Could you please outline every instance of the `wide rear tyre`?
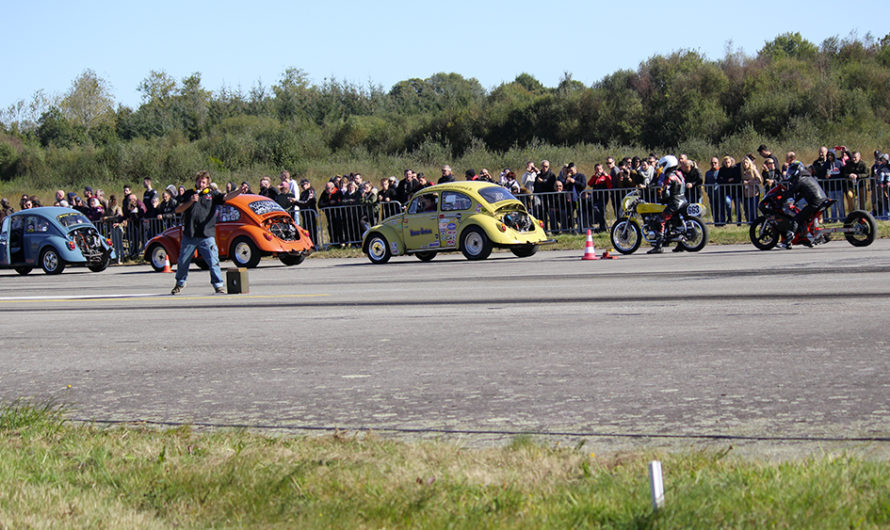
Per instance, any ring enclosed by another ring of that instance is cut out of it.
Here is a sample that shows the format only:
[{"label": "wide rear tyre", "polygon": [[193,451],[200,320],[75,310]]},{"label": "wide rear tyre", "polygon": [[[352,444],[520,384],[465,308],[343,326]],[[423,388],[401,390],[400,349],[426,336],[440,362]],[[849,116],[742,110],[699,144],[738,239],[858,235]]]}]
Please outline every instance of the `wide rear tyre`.
[{"label": "wide rear tyre", "polygon": [[110,252],[106,251],[107,252],[103,252],[102,258],[98,262],[89,264],[88,269],[93,272],[101,272],[105,270],[109,265],[111,261]]},{"label": "wide rear tyre", "polygon": [[261,257],[260,253],[255,244],[249,238],[241,236],[235,239],[231,246],[230,257],[235,264],[239,267],[254,268],[258,265]]},{"label": "wide rear tyre", "polygon": [[[707,245],[709,238],[708,226],[696,217],[691,216],[686,219],[687,229],[686,240],[677,243],[689,252],[697,252],[701,250]],[[693,233],[691,238],[689,232],[688,225],[692,225],[691,229]]]},{"label": "wide rear tyre", "polygon": [[643,238],[641,229],[637,224],[631,221],[626,217],[621,217],[611,226],[610,237],[613,247],[622,254],[632,254],[640,247]]},{"label": "wide rear tyre", "polygon": [[33,269],[32,267],[15,267],[14,270],[20,275],[26,275],[30,273]]},{"label": "wide rear tyre", "polygon": [[749,238],[756,248],[763,250],[770,250],[776,246],[780,239],[781,235],[775,223],[768,221],[764,215],[756,218],[749,228]]},{"label": "wide rear tyre", "polygon": [[301,264],[305,260],[306,256],[305,254],[293,254],[295,255],[287,254],[282,254],[277,257],[283,264],[287,266],[295,266]]},{"label": "wide rear tyre", "polygon": [[423,262],[428,262],[435,258],[438,252],[432,251],[426,251],[422,252],[416,252],[415,257]]},{"label": "wide rear tyre", "polygon": [[522,258],[533,256],[538,250],[538,245],[522,245],[524,246],[512,247],[510,248],[511,252],[516,256]]},{"label": "wide rear tyre", "polygon": [[471,226],[465,230],[461,236],[461,251],[468,260],[484,260],[489,256],[492,250],[492,243],[482,229],[476,226]]},{"label": "wide rear tyre", "polygon": [[366,252],[370,261],[374,264],[383,264],[388,262],[392,255],[389,248],[389,244],[385,237],[380,234],[376,233],[371,235],[368,241]]},{"label": "wide rear tyre", "polygon": [[64,270],[66,265],[64,261],[54,248],[49,247],[43,250],[40,256],[40,263],[44,272],[49,275],[55,275],[59,274]]},{"label": "wide rear tyre", "polygon": [[868,246],[874,242],[877,234],[877,227],[875,219],[870,213],[863,210],[856,210],[847,215],[844,221],[844,228],[858,228],[859,232],[848,232],[844,234],[847,241],[852,245],[858,247]]}]

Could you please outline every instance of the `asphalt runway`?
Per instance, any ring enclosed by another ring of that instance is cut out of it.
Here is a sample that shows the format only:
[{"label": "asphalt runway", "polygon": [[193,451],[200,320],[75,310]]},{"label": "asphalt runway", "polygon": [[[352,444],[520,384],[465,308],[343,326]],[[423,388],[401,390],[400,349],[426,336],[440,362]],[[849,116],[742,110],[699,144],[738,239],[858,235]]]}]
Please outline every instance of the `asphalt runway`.
[{"label": "asphalt runway", "polygon": [[213,296],[207,272],[194,269],[183,295],[169,296],[174,275],[154,273],[148,266],[118,266],[97,274],[73,267],[53,278],[38,271],[24,277],[0,270],[0,320],[2,328],[0,399],[57,400],[72,419],[108,423],[191,424],[200,428],[246,427],[269,432],[299,433],[367,429],[402,438],[444,438],[473,445],[505,442],[521,432],[566,444],[583,440],[598,451],[638,448],[726,446],[769,455],[840,449],[890,457],[890,273],[890,240],[880,240],[868,248],[855,248],[840,240],[814,249],[760,252],[749,246],[709,246],[699,254],[632,255],[609,261],[582,261],[579,251],[542,251],[529,259],[498,252],[484,262],[468,262],[459,254],[441,255],[428,264],[406,256],[377,267],[364,259],[311,259],[293,268],[268,259],[249,273],[250,294]]}]

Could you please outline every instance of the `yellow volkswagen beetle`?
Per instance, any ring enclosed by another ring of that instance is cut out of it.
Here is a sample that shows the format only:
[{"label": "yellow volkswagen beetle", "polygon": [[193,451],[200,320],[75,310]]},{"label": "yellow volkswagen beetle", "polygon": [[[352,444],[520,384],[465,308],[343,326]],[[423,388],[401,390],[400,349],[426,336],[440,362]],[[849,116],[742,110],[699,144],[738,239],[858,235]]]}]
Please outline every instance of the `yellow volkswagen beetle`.
[{"label": "yellow volkswagen beetle", "polygon": [[518,257],[532,256],[541,244],[554,243],[545,234],[542,223],[529,214],[525,206],[505,188],[489,182],[468,181],[442,184],[425,188],[415,193],[402,213],[390,217],[368,230],[363,239],[362,249],[372,263],[379,264],[386,263],[393,256],[412,254],[422,261],[430,261],[439,252],[460,250],[468,260],[485,260],[494,247],[508,248]]}]

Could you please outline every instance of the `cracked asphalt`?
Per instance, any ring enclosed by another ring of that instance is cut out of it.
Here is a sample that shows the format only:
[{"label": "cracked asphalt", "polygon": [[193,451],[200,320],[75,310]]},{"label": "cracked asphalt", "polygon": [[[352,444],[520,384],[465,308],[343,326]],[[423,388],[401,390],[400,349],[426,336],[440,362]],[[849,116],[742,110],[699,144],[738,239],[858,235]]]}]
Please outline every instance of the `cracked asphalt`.
[{"label": "cracked asphalt", "polygon": [[483,262],[468,262],[459,254],[439,255],[429,264],[404,256],[378,267],[363,259],[311,259],[293,268],[268,259],[249,273],[250,294],[212,296],[208,273],[194,268],[182,296],[169,296],[174,276],[151,272],[149,266],[119,266],[98,274],[71,267],[58,277],[0,271],[0,319],[4,346],[0,352],[0,398],[62,402],[72,419],[110,423],[192,424],[204,428],[235,426],[287,433],[368,429],[399,438],[446,438],[471,445],[503,443],[521,432],[568,444],[583,440],[598,451],[732,445],[742,451],[780,457],[824,450],[850,450],[882,458],[890,457],[890,331],[890,240],[879,240],[868,248],[855,248],[840,240],[814,249],[761,252],[750,246],[710,246],[698,254],[633,255],[607,261],[581,261],[582,251],[544,251],[524,260],[502,252]]}]

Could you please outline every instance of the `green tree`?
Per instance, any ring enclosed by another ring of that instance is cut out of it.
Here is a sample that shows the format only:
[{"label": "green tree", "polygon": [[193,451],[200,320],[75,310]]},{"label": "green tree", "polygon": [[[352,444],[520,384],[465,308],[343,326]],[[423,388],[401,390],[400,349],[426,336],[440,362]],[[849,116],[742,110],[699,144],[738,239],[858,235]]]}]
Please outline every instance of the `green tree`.
[{"label": "green tree", "polygon": [[114,115],[113,107],[114,103],[108,83],[97,75],[93,70],[87,69],[73,82],[71,87],[61,101],[59,107],[70,121],[88,131],[92,128],[102,124],[108,125],[113,123]]}]

